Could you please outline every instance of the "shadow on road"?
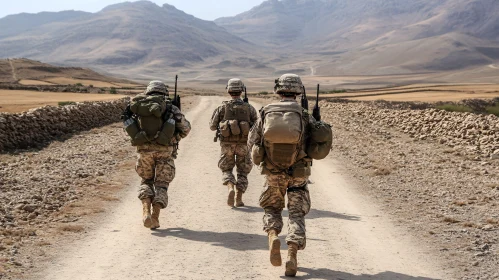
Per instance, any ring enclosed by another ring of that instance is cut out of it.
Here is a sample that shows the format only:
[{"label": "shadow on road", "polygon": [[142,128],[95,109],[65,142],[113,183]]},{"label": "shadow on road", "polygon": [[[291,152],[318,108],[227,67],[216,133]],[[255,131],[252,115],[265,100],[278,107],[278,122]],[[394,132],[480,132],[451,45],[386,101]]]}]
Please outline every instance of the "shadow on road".
[{"label": "shadow on road", "polygon": [[[353,215],[339,213],[328,211],[322,210],[312,209],[306,217],[306,219],[332,218],[350,221],[361,221],[361,217]],[[264,211],[261,207],[247,206],[237,208],[233,208],[234,211],[249,213],[262,213],[263,216]],[[288,217],[287,208],[283,212],[283,217]]]},{"label": "shadow on road", "polygon": [[153,231],[152,235],[159,237],[175,237],[198,242],[210,243],[214,246],[221,246],[229,249],[241,251],[254,250],[268,250],[268,240],[266,235],[262,234],[261,235],[235,232],[223,232],[197,231],[181,228],[170,228]]},{"label": "shadow on road", "polygon": [[264,211],[263,208],[259,207],[249,206],[243,206],[245,207],[233,208],[233,210],[238,212],[253,213],[262,213],[263,215]]},{"label": "shadow on road", "polygon": [[306,219],[328,218],[332,218],[337,219],[352,221],[361,221],[361,218],[358,216],[337,213],[335,212],[320,210],[314,209],[312,209],[306,217]]},{"label": "shadow on road", "polygon": [[387,280],[438,280],[435,278],[419,277],[411,276],[404,274],[389,271],[380,273],[373,275],[366,274],[358,275],[354,275],[349,273],[337,271],[332,270],[323,268],[319,269],[299,268],[299,272],[303,272],[307,273],[307,275],[291,278],[293,277],[288,277],[282,276],[281,279],[314,279],[337,280],[376,280],[380,279]]}]

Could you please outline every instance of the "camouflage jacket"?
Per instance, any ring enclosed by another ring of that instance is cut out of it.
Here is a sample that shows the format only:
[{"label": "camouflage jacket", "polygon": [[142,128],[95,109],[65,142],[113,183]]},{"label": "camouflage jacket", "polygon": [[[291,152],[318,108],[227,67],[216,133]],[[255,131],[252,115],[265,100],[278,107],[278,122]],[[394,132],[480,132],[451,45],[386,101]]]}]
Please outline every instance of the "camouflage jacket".
[{"label": "camouflage jacket", "polygon": [[[171,113],[173,118],[177,122],[175,123],[176,129],[172,142],[172,146],[178,145],[179,141],[184,138],[188,135],[191,130],[191,125],[189,121],[185,117],[178,107],[172,105],[172,111]],[[167,151],[172,148],[168,146],[164,146],[156,144],[146,144],[137,147],[137,151]]]}]

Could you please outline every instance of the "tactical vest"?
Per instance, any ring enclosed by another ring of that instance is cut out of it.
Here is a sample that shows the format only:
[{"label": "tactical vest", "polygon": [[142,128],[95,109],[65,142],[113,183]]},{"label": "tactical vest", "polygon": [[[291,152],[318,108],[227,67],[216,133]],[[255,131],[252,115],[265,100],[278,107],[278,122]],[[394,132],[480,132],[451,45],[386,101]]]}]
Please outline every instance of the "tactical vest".
[{"label": "tactical vest", "polygon": [[246,143],[248,138],[249,133],[251,126],[250,127],[251,115],[251,106],[247,103],[241,103],[226,102],[224,105],[224,114],[223,119],[220,123],[220,138],[221,142],[242,143]]},{"label": "tactical vest", "polygon": [[150,96],[140,95],[132,99],[129,107],[135,116],[125,121],[125,129],[130,137],[133,146],[139,146],[147,144],[158,144],[164,146],[170,145],[175,132],[175,121],[172,117],[172,105],[170,100],[161,95],[152,95]]}]

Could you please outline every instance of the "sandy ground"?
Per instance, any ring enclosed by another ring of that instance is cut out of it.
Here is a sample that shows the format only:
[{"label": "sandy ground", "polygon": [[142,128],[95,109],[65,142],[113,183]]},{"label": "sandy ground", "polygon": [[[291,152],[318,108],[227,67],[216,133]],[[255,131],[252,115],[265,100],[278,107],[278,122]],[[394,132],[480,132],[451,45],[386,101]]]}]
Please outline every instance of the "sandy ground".
[{"label": "sandy ground", "polygon": [[[284,267],[273,268],[268,261],[267,240],[262,230],[262,211],[257,204],[263,180],[256,168],[250,176],[250,187],[245,197],[246,207],[232,210],[226,206],[226,188],[220,185],[221,173],[217,168],[219,145],[212,142],[214,134],[207,127],[208,120],[215,107],[220,104],[222,98],[202,97],[199,104],[186,115],[192,121],[193,130],[190,136],[181,143],[180,156],[176,162],[177,176],[170,189],[170,207],[161,215],[162,230],[151,231],[141,226],[141,207],[135,193],[139,181],[132,169],[129,178],[125,178],[128,188],[122,193],[121,202],[97,223],[97,228],[91,231],[76,243],[62,248],[59,257],[45,266],[46,270],[36,275],[31,279],[266,279],[283,278]],[[330,159],[314,164],[311,188],[313,209],[307,217],[308,241],[306,250],[299,253],[299,279],[454,279],[440,265],[432,253],[405,231],[394,226],[390,217],[384,213],[347,178],[340,162]],[[282,245],[283,254],[287,248]]]},{"label": "sandy ground", "polygon": [[36,108],[47,105],[57,106],[58,102],[71,101],[75,102],[94,101],[105,101],[118,99],[124,97],[123,95],[101,94],[72,93],[56,92],[42,92],[18,90],[0,90],[0,112],[17,113],[26,111],[30,109]]},{"label": "sandy ground", "polygon": [[32,85],[36,86],[41,85],[48,85],[46,86],[54,85],[54,83],[47,82],[45,81],[36,80],[24,79],[26,80],[21,80],[20,79],[19,84],[24,85]]},{"label": "sandy ground", "polygon": [[408,101],[431,102],[445,102],[454,101],[454,102],[466,99],[491,99],[499,97],[499,93],[465,93],[447,92],[419,91],[421,92],[413,93],[393,94],[372,96],[358,97],[350,98],[348,99],[367,101],[377,100],[396,101]]},{"label": "sandy ground", "polygon": [[411,85],[399,87],[375,89],[369,89],[357,91],[351,91],[343,93],[336,93],[320,94],[324,98],[344,98],[367,101],[376,100],[401,101],[439,102],[440,101],[459,101],[465,99],[490,99],[499,97],[499,85],[495,84],[463,84],[459,85],[445,84],[436,84],[432,85]]}]

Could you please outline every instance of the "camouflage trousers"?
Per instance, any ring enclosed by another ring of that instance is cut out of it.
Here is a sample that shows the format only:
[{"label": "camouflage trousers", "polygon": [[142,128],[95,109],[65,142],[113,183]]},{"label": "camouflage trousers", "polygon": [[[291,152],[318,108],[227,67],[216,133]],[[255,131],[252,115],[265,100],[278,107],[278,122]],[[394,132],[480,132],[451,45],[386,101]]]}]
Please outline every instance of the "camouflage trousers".
[{"label": "camouflage trousers", "polygon": [[139,199],[144,199],[151,198],[153,204],[159,204],[164,210],[168,205],[168,189],[169,185],[173,180],[175,176],[175,170],[174,159],[172,155],[173,149],[174,148],[163,151],[138,151],[138,159],[136,165],[136,171],[142,180],[138,195]]},{"label": "camouflage trousers", "polygon": [[259,200],[260,205],[265,211],[263,219],[265,232],[273,229],[280,233],[283,227],[282,212],[285,206],[285,198],[286,192],[288,197],[288,203],[287,207],[289,212],[288,233],[286,240],[287,243],[296,243],[301,251],[306,248],[306,239],[305,216],[309,213],[311,206],[310,194],[307,186],[308,178],[293,178],[286,174],[273,175],[266,176],[266,182],[262,193]]},{"label": "camouflage trousers", "polygon": [[[218,166],[222,170],[223,174],[223,184],[226,185],[231,181],[236,186],[239,191],[245,192],[248,186],[248,182],[247,175],[251,172],[252,168],[252,164],[249,152],[246,143],[221,143],[221,155]],[[236,167],[237,175],[237,180],[233,173],[234,166]]]}]

